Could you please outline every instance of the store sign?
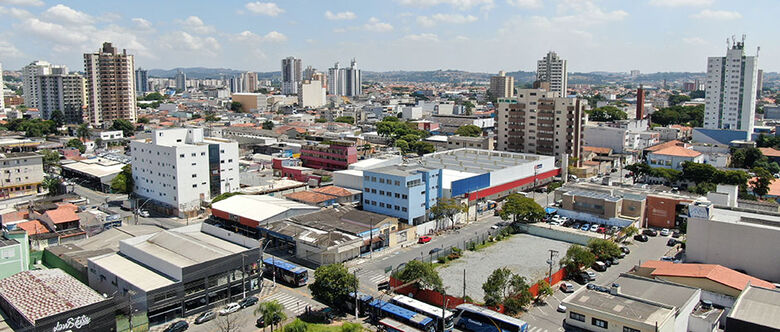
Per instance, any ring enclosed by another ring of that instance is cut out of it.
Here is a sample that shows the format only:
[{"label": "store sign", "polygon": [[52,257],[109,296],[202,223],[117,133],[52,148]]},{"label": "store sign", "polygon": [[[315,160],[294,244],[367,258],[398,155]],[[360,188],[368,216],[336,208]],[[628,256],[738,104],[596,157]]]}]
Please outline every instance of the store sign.
[{"label": "store sign", "polygon": [[80,329],[90,324],[91,318],[85,315],[80,315],[82,316],[68,318],[64,323],[58,321],[53,330],[53,332],[58,332],[76,329]]}]

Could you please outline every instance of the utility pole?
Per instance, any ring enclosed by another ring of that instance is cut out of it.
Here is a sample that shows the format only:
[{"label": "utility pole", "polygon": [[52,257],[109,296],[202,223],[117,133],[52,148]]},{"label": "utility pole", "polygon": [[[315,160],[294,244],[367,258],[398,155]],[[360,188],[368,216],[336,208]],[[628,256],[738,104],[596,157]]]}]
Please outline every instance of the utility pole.
[{"label": "utility pole", "polygon": [[557,250],[549,249],[550,254],[550,258],[547,262],[549,265],[549,274],[548,283],[551,287],[552,285],[552,277],[551,279],[553,260],[554,256],[558,254],[558,252]]},{"label": "utility pole", "polygon": [[442,289],[442,305],[441,324],[441,331],[444,332],[446,331],[446,326],[445,319],[447,298],[446,295],[446,289]]},{"label": "utility pole", "polygon": [[358,304],[358,284],[359,282],[357,278],[357,271],[360,269],[356,269],[354,270],[353,271],[353,275],[355,279],[354,293],[355,299],[355,318],[357,322],[358,320],[358,315],[359,311]]},{"label": "utility pole", "polygon": [[466,296],[466,269],[464,269],[463,272],[463,297],[465,300]]},{"label": "utility pole", "polygon": [[242,268],[241,266],[242,272],[242,288],[243,294],[242,298],[246,298],[246,289],[245,270],[245,254],[243,253],[241,254],[242,262]]}]

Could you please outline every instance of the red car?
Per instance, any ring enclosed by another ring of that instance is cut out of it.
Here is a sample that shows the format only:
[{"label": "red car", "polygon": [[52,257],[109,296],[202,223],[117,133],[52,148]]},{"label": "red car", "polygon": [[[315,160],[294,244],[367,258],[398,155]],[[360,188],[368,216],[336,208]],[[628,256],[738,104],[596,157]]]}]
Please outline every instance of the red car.
[{"label": "red car", "polygon": [[418,239],[418,243],[421,244],[427,243],[431,241],[431,237],[429,236],[422,236]]},{"label": "red car", "polygon": [[602,226],[597,229],[597,233],[605,233],[606,231],[606,227]]}]

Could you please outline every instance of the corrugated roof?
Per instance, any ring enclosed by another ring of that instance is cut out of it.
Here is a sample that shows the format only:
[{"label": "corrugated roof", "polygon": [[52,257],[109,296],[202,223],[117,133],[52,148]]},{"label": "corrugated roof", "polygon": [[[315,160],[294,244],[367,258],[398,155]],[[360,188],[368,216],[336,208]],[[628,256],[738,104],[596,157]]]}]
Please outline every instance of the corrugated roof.
[{"label": "corrugated roof", "polygon": [[643,267],[656,269],[650,273],[654,276],[669,276],[680,277],[705,278],[719,283],[741,291],[745,288],[749,281],[752,286],[768,288],[775,288],[772,283],[753,277],[716,264],[676,264],[672,262],[662,261],[647,261],[642,264]]},{"label": "corrugated roof", "polygon": [[325,186],[327,187],[322,187],[314,189],[312,191],[324,194],[333,196],[342,197],[352,196],[353,194],[351,191],[341,187],[335,186]]},{"label": "corrugated roof", "polygon": [[292,201],[273,197],[265,195],[236,195],[212,204],[212,209],[235,215],[255,221],[262,221],[280,214],[291,209],[296,209],[317,210],[318,208]]},{"label": "corrugated roof", "polygon": [[311,191],[302,191],[298,192],[295,192],[284,195],[286,197],[293,200],[304,202],[312,204],[316,204],[330,200],[332,200],[335,198],[333,196]]},{"label": "corrugated roof", "polygon": [[701,155],[701,152],[686,148],[678,146],[669,146],[652,152],[653,154],[673,156],[686,157],[696,157]]}]

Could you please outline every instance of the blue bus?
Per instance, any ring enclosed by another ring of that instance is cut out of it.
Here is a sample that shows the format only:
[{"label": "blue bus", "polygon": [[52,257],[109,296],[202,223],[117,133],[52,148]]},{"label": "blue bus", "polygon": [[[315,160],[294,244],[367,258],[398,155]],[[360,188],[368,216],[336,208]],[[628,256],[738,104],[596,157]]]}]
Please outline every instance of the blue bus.
[{"label": "blue bus", "polygon": [[372,317],[375,322],[379,321],[383,318],[389,318],[416,329],[428,332],[435,332],[435,320],[426,316],[379,299],[375,299],[368,304],[372,311]]},{"label": "blue bus", "polygon": [[281,280],[290,285],[295,286],[303,286],[307,284],[308,280],[308,272],[305,268],[271,257],[263,259],[264,267],[264,275],[268,278],[273,278],[274,274],[277,280]]},{"label": "blue bus", "polygon": [[442,328],[442,318],[444,321],[444,331],[449,332],[453,330],[453,325],[454,315],[452,311],[442,309],[442,308],[428,304],[404,295],[398,295],[392,298],[392,303],[407,309],[427,316],[432,318],[436,321],[435,326],[436,330],[441,332]]},{"label": "blue bus", "polygon": [[380,327],[386,332],[422,332],[422,331],[396,321],[389,318],[384,318],[379,321]]},{"label": "blue bus", "polygon": [[489,309],[466,303],[455,307],[458,311],[455,320],[455,326],[465,331],[478,332],[525,332],[528,328],[528,324],[522,320],[499,313]]}]

